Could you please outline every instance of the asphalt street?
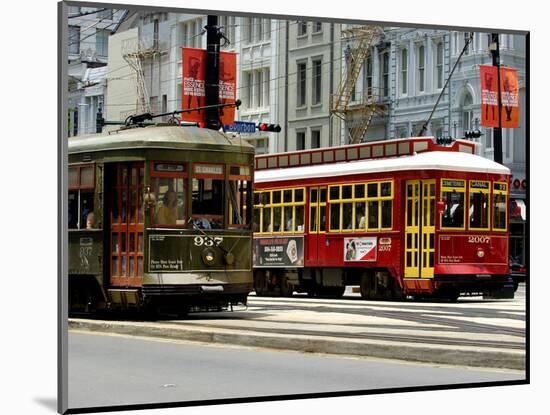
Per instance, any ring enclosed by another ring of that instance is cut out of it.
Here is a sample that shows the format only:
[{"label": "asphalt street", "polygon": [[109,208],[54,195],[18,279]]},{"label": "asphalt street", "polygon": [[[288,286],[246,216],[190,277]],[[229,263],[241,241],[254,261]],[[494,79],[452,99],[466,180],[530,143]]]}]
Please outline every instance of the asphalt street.
[{"label": "asphalt street", "polygon": [[526,377],[522,371],[478,369],[409,363],[369,358],[355,358],[220,345],[213,345],[115,335],[95,334],[71,331],[69,335],[69,408],[78,408],[168,402],[199,401],[230,398],[272,396],[345,391],[366,391],[376,389],[441,385],[472,384],[485,382],[522,380]]}]

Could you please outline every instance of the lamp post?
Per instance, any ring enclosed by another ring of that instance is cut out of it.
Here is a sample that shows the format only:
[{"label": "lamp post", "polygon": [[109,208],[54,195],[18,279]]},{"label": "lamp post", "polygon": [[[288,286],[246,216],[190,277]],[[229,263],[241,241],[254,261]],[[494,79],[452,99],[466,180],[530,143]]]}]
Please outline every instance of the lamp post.
[{"label": "lamp post", "polygon": [[489,36],[489,49],[492,55],[492,64],[497,67],[497,77],[498,97],[497,95],[498,103],[498,127],[493,127],[494,153],[494,161],[498,163],[502,164],[502,118],[502,108],[501,95],[500,66],[499,43],[499,37],[498,33],[491,33]]}]

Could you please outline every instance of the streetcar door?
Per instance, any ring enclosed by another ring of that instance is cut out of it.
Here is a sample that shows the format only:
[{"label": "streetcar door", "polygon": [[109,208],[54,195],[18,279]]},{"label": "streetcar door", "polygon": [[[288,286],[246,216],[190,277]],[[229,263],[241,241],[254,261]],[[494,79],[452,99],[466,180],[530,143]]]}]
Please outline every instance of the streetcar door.
[{"label": "streetcar door", "polygon": [[122,163],[113,165],[111,170],[110,187],[107,191],[110,199],[108,205],[110,221],[110,265],[109,269],[111,286],[126,287],[138,287],[142,285],[143,267],[143,230],[144,226],[143,199],[144,163]]},{"label": "streetcar door", "polygon": [[313,187],[309,189],[309,213],[308,234],[305,246],[305,252],[307,264],[310,266],[323,265],[319,263],[321,257],[323,259],[322,250],[325,243],[326,221],[326,197],[327,187]]},{"label": "streetcar door", "polygon": [[427,180],[410,180],[405,183],[405,211],[404,274],[406,278],[433,278],[434,269],[435,213],[435,179]]}]

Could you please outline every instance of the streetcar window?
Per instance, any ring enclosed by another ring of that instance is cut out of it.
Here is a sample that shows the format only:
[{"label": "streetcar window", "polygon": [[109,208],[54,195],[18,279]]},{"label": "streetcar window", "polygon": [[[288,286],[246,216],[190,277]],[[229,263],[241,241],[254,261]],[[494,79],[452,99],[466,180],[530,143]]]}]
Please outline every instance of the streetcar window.
[{"label": "streetcar window", "polygon": [[153,220],[156,225],[169,226],[186,225],[186,217],[185,213],[186,207],[186,181],[184,178],[164,177],[155,177],[152,182],[155,204]]},{"label": "streetcar window", "polygon": [[381,229],[390,229],[392,225],[392,216],[393,182],[389,181],[383,182],[374,182],[363,184],[336,186],[330,186],[330,210],[331,220],[330,231],[344,231],[348,230],[363,231],[371,231]]},{"label": "streetcar window", "polygon": [[464,192],[455,190],[451,191],[442,192],[442,198],[445,204],[445,208],[442,215],[441,226],[447,228],[464,228]]},{"label": "streetcar window", "polygon": [[382,219],[381,227],[384,228],[391,228],[392,226],[392,201],[390,200],[385,200],[383,201],[382,202],[382,216],[381,221]]},{"label": "streetcar window", "polygon": [[68,198],[68,229],[93,229],[99,227],[99,219],[94,212],[94,198],[95,176],[95,166],[87,163],[86,165],[70,166],[68,172],[68,185],[69,189]]},{"label": "streetcar window", "polygon": [[470,228],[485,229],[489,227],[488,223],[489,207],[489,194],[481,192],[476,193],[470,193],[470,209],[469,213],[470,221]]},{"label": "streetcar window", "polygon": [[340,230],[340,204],[331,203],[330,208],[330,230],[335,231]]},{"label": "streetcar window", "polygon": [[469,213],[469,225],[470,229],[489,229],[490,199],[490,193],[489,182],[475,180],[471,180],[469,186],[469,200],[470,204]]},{"label": "streetcar window", "polygon": [[299,232],[302,232],[304,229],[304,205],[300,205],[295,207],[295,227],[294,229]]},{"label": "streetcar window", "polygon": [[192,216],[195,226],[204,229],[219,229],[223,227],[224,197],[224,180],[207,178],[193,178],[192,183]]},{"label": "streetcar window", "polygon": [[68,229],[76,229],[78,226],[78,191],[70,191],[68,199]]},{"label": "streetcar window", "polygon": [[[363,232],[366,228],[365,209],[366,204],[364,203],[366,202],[356,202],[355,205],[355,229],[358,230],[363,230]],[[356,196],[357,198],[357,194],[356,192]],[[364,186],[363,189],[364,191]]]},{"label": "streetcar window", "polygon": [[353,221],[353,207],[352,203],[344,203],[343,206],[342,221],[343,219],[343,229],[351,230],[352,229]]},{"label": "streetcar window", "polygon": [[291,232],[293,229],[294,224],[293,223],[293,217],[292,219],[293,213],[292,214],[293,209],[292,206],[285,206],[284,209],[284,231],[287,232]]},{"label": "streetcar window", "polygon": [[262,192],[254,199],[260,203],[255,203],[254,209],[261,213],[256,218],[257,221],[259,216],[258,228],[260,233],[279,233],[304,232],[304,212],[305,207],[304,193],[306,191],[302,188],[297,189],[287,189]]},{"label": "streetcar window", "polygon": [[368,221],[367,225],[368,229],[376,229],[380,226],[378,226],[379,222],[379,202],[377,201],[369,201],[368,204]]},{"label": "streetcar window", "polygon": [[493,183],[493,229],[498,230],[507,230],[507,183]]},{"label": "streetcar window", "polygon": [[249,197],[250,193],[249,186],[251,185],[251,181],[247,180],[231,180],[229,183],[229,213],[230,211],[229,220],[229,227],[243,227],[248,228],[250,223],[250,212],[247,210],[250,205]]}]

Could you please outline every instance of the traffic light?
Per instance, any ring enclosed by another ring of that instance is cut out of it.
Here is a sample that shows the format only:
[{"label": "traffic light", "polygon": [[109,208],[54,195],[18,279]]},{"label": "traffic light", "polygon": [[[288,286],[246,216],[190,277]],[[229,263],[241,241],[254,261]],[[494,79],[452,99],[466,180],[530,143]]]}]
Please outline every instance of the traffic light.
[{"label": "traffic light", "polygon": [[282,130],[281,129],[280,125],[276,124],[259,123],[256,128],[260,131],[267,132],[274,132],[278,133]]},{"label": "traffic light", "polygon": [[466,139],[474,138],[478,138],[482,135],[483,135],[481,131],[479,130],[473,130],[469,131],[465,131],[464,134]]},{"label": "traffic light", "polygon": [[436,143],[440,145],[446,145],[446,144],[450,145],[454,141],[452,137],[448,136],[450,137],[437,137],[436,139]]}]

